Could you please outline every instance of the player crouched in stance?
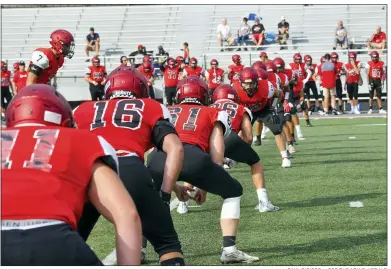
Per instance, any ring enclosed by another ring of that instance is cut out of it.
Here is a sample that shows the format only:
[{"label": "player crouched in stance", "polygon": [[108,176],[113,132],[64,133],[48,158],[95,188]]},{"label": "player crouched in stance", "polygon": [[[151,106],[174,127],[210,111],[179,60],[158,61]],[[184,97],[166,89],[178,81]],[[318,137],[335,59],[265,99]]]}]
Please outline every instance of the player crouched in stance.
[{"label": "player crouched in stance", "polygon": [[[220,111],[215,108],[202,106],[207,104],[208,98],[208,86],[199,77],[191,76],[180,81],[177,88],[177,100],[179,104],[169,108],[177,131],[183,144],[184,152],[184,162],[178,180],[187,182],[199,188],[194,197],[198,204],[204,203],[208,192],[218,195],[224,199],[221,212],[221,219],[220,223],[223,236],[223,246],[220,258],[222,263],[241,262],[250,262],[259,260],[259,258],[251,256],[237,249],[235,241],[240,217],[240,201],[243,190],[241,184],[222,168],[224,153],[224,137],[228,136],[231,131],[231,123],[228,114],[224,111]],[[164,164],[168,155],[156,149],[148,157],[148,165],[155,183],[159,189],[166,169]]]},{"label": "player crouched in stance", "polygon": [[11,102],[6,112],[6,121],[7,129],[1,132],[2,152],[2,229],[1,233],[2,265],[36,266],[53,265],[103,265],[97,257],[75,230],[86,198],[115,226],[118,265],[138,265],[140,261],[141,229],[140,221],[135,205],[117,175],[118,169],[118,160],[112,147],[105,139],[87,131],[73,129],[74,124],[71,108],[63,96],[52,87],[41,84],[33,84],[22,89]]},{"label": "player crouched in stance", "polygon": [[240,74],[239,81],[234,83],[233,87],[238,94],[241,104],[242,104],[249,108],[253,115],[252,124],[256,121],[260,121],[271,130],[275,137],[276,144],[282,157],[282,168],[288,168],[292,166],[288,156],[285,139],[282,135],[283,125],[278,114],[276,112],[271,106],[272,99],[277,96],[280,96],[278,92],[268,80],[258,80],[258,76],[257,71],[250,67],[245,67]]},{"label": "player crouched in stance", "polygon": [[[85,102],[75,109],[74,115],[78,128],[85,129],[102,136],[110,142],[116,150],[119,161],[120,177],[126,188],[133,198],[141,219],[143,235],[153,246],[155,250],[159,255],[161,265],[184,265],[180,242],[172,221],[169,209],[171,193],[174,189],[178,199],[181,199],[180,187],[175,184],[183,161],[183,147],[171,122],[171,117],[167,107],[148,97],[148,85],[144,76],[133,67],[119,67],[109,75],[105,88],[105,101]],[[159,191],[155,190],[151,176],[144,164],[144,155],[153,145],[167,154],[167,161],[163,163],[165,171]],[[83,214],[79,222],[79,232],[86,241],[100,215],[91,204],[87,203],[84,208]]]},{"label": "player crouched in stance", "polygon": [[251,148],[252,138],[252,124],[251,126],[252,115],[248,108],[243,105],[239,104],[239,99],[235,90],[229,85],[223,84],[216,89],[212,97],[213,104],[210,106],[221,110],[226,111],[231,118],[232,122],[232,131],[225,140],[225,149],[224,156],[240,163],[246,163],[251,167],[252,177],[252,181],[258,196],[258,208],[260,212],[276,211],[280,208],[272,205],[268,199],[267,192],[265,186],[263,167],[260,161],[258,154]]}]

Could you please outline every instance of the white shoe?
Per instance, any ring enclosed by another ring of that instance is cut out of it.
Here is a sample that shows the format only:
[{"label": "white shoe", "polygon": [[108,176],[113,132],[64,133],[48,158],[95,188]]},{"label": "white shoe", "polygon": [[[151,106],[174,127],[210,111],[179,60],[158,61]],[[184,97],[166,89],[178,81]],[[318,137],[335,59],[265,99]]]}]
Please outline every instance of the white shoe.
[{"label": "white shoe", "polygon": [[230,169],[229,165],[225,164],[223,164],[223,168],[227,170]]},{"label": "white shoe", "polygon": [[[372,114],[372,109],[369,109],[367,113],[368,114]],[[380,112],[379,111],[379,113],[380,113]]]},{"label": "white shoe", "polygon": [[290,154],[291,152],[291,154],[296,152],[296,151],[293,145],[288,145],[288,150]]},{"label": "white shoe", "polygon": [[220,258],[221,263],[225,264],[232,263],[251,263],[259,260],[259,258],[254,256],[251,256],[239,250],[238,250],[236,246],[232,246],[230,247],[222,248],[222,250]]},{"label": "white shoe", "polygon": [[354,114],[354,110],[352,106],[351,111],[348,112],[348,114]]},{"label": "white shoe", "polygon": [[379,112],[379,114],[387,114],[387,111],[383,109],[382,108]]},{"label": "white shoe", "polygon": [[184,214],[188,213],[188,211],[189,201],[185,201],[187,202],[180,202],[177,208],[177,212],[180,214]]},{"label": "white shoe", "polygon": [[274,206],[270,201],[266,204],[265,204],[260,201],[259,201],[258,205],[254,208],[258,210],[259,210],[260,213],[271,212],[280,210],[280,208],[278,206]]},{"label": "white shoe", "polygon": [[300,134],[297,134],[298,140],[305,140],[305,138],[302,133],[298,133]]},{"label": "white shoe", "polygon": [[358,110],[357,106],[354,111],[354,114],[360,114],[362,113]]},{"label": "white shoe", "polygon": [[282,165],[280,165],[284,168],[289,168],[291,167],[291,163],[289,159],[287,158],[283,158],[282,161]]},{"label": "white shoe", "polygon": [[324,115],[327,114],[323,111],[318,111],[318,114],[320,115]]},{"label": "white shoe", "polygon": [[146,259],[146,251],[147,253],[146,248],[141,248],[141,264],[144,264]]},{"label": "white shoe", "polygon": [[264,126],[262,130],[261,137],[261,139],[265,139],[265,138],[267,134],[270,130],[268,127]]}]

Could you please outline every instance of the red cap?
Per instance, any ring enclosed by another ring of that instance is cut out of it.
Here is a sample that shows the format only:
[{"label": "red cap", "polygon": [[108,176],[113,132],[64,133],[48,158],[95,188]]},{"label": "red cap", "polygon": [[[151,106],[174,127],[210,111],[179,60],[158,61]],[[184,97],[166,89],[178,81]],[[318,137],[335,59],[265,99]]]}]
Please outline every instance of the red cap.
[{"label": "red cap", "polygon": [[261,52],[260,55],[260,57],[264,57],[262,56],[267,57],[268,57],[267,53],[265,52]]},{"label": "red cap", "polygon": [[144,46],[140,44],[139,46],[138,44],[138,49],[142,48]]}]

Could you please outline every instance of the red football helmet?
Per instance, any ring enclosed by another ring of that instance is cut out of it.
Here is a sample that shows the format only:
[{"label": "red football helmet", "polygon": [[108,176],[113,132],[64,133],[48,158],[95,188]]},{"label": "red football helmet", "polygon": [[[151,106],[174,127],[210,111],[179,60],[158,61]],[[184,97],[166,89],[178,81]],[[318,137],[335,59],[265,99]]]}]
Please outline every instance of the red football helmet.
[{"label": "red football helmet", "polygon": [[241,83],[242,88],[247,92],[248,96],[252,97],[255,93],[257,91],[258,85],[258,75],[256,71],[253,68],[249,67],[245,67],[241,72],[239,78],[239,80]]},{"label": "red football helmet", "polygon": [[144,72],[149,73],[152,69],[151,63],[149,62],[144,62],[142,66],[144,67],[142,67],[144,71]]},{"label": "red football helmet", "polygon": [[17,62],[13,64],[13,71],[15,72],[19,70],[20,63],[18,62]]},{"label": "red football helmet", "polygon": [[331,55],[331,61],[333,62],[337,62],[339,57],[339,56],[336,52],[332,52]]},{"label": "red football helmet", "polygon": [[255,70],[260,69],[266,70],[266,66],[263,62],[259,61],[257,61],[252,64],[252,68]]},{"label": "red football helmet", "polygon": [[92,64],[95,66],[99,66],[100,65],[100,61],[99,57],[95,56],[91,59]]},{"label": "red football helmet", "polygon": [[266,71],[263,69],[255,69],[255,72],[256,70],[258,76],[258,80],[268,80],[268,76],[267,71]]},{"label": "red football helmet", "polygon": [[167,65],[171,67],[174,67],[175,65],[175,60],[173,58],[169,58],[167,61]]},{"label": "red football helmet", "polygon": [[71,33],[65,30],[59,29],[51,33],[49,42],[53,49],[57,52],[70,59],[73,57],[75,44],[74,43],[74,39]]},{"label": "red football helmet", "polygon": [[379,53],[376,51],[372,51],[370,54],[372,61],[377,62],[379,61]]},{"label": "red football helmet", "polygon": [[[212,59],[210,62],[211,67],[214,68],[218,68],[219,63],[218,62],[216,59]],[[213,67],[214,66],[216,67]]]},{"label": "red football helmet", "polygon": [[276,68],[277,73],[282,72],[284,72],[285,68],[285,61],[281,58],[278,57],[273,60],[273,64],[277,67]]},{"label": "red football helmet", "polygon": [[176,97],[177,103],[193,103],[202,105],[206,105],[208,102],[208,87],[206,83],[200,78],[196,76],[189,76],[179,82],[177,86],[176,93]]},{"label": "red football helmet", "polygon": [[182,64],[184,60],[183,56],[177,56],[176,59],[177,64],[180,65]]},{"label": "red football helmet", "polygon": [[294,62],[296,62],[296,60],[299,60],[300,64],[302,61],[302,57],[300,53],[295,53],[293,57]]},{"label": "red football helmet", "polygon": [[1,70],[3,71],[7,71],[7,64],[3,61],[1,61]]},{"label": "red football helmet", "polygon": [[74,127],[74,123],[72,109],[71,107],[65,98],[51,86],[43,84],[32,84],[21,89],[15,97],[11,101],[5,113],[6,123],[7,127],[15,127],[15,125],[33,123],[51,126]]},{"label": "red football helmet", "polygon": [[112,71],[107,78],[107,82],[104,89],[105,91],[105,99],[124,98],[148,98],[148,85],[146,80],[144,76],[136,69],[132,67],[128,66],[120,66]]},{"label": "red football helmet", "polygon": [[354,58],[355,61],[357,57],[357,53],[355,52],[349,52],[348,54],[348,58]]},{"label": "red football helmet", "polygon": [[151,58],[149,55],[145,55],[143,58],[143,63],[149,62],[150,63],[152,59]]},{"label": "red football helmet", "polygon": [[273,61],[268,61],[266,64],[266,70],[267,72],[271,72],[275,73],[277,68],[275,64],[274,65]]},{"label": "red football helmet", "polygon": [[326,60],[324,56],[322,56],[320,60],[321,63],[324,63]]},{"label": "red football helmet", "polygon": [[219,100],[231,100],[235,102],[235,103],[239,103],[239,98],[236,91],[228,84],[220,84],[214,91],[212,97],[212,102],[214,103]]},{"label": "red football helmet", "polygon": [[189,63],[191,67],[196,68],[198,63],[198,60],[194,57],[190,59]]},{"label": "red football helmet", "polygon": [[304,59],[305,62],[310,61],[312,64],[312,57],[310,55],[306,55],[305,54]]},{"label": "red football helmet", "polygon": [[241,59],[240,55],[235,54],[235,55],[232,56],[232,62],[236,64],[237,65],[239,65],[241,63]]}]

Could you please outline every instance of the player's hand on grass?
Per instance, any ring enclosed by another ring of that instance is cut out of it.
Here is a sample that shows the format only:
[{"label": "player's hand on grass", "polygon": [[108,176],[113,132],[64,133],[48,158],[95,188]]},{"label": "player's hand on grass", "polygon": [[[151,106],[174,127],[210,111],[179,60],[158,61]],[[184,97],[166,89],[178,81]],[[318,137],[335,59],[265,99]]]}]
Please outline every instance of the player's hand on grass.
[{"label": "player's hand on grass", "polygon": [[183,186],[183,185],[176,184],[175,188],[174,186],[174,191],[179,201],[183,202],[188,201],[190,197],[189,192],[195,191],[194,190],[194,189],[187,186]]},{"label": "player's hand on grass", "polygon": [[203,190],[199,189],[198,188],[193,198],[196,202],[198,205],[202,205],[206,200],[206,198],[207,192]]}]

